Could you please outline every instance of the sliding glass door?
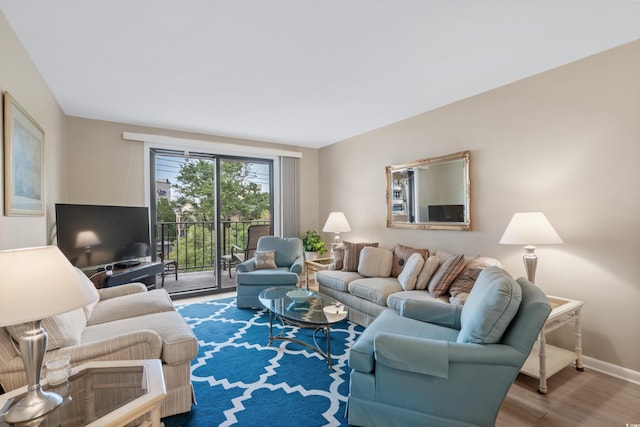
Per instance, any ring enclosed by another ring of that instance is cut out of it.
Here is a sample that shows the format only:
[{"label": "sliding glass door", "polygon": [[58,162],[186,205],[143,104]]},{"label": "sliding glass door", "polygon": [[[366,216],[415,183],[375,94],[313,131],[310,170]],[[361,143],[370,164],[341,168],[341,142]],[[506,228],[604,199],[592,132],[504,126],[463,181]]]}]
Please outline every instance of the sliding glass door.
[{"label": "sliding glass door", "polygon": [[164,286],[173,296],[230,291],[235,289],[235,264],[231,251],[240,252],[246,245],[246,230],[250,224],[271,224],[273,216],[273,164],[271,160],[222,156],[212,154],[152,149],[150,153],[152,224],[157,259],[177,264],[177,279],[173,271],[163,277]]}]

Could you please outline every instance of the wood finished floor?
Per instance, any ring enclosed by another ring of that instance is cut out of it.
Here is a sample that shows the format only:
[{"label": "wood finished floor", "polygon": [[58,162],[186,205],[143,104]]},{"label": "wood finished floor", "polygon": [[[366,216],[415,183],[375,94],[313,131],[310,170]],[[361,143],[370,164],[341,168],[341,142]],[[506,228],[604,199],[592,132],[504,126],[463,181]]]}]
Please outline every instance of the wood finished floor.
[{"label": "wood finished floor", "polygon": [[539,380],[520,374],[510,389],[498,415],[496,423],[496,427],[530,426],[563,427],[571,426],[592,427],[627,426],[633,424],[640,425],[640,385],[629,382],[585,368],[585,372],[579,372],[573,367],[568,367],[548,379],[549,390],[545,396],[536,391]]},{"label": "wood finished floor", "polygon": [[[640,384],[636,384],[591,370],[587,367],[583,373],[570,366],[561,371],[548,379],[548,391],[545,396],[537,392],[539,380],[520,374],[510,389],[501,408],[496,421],[496,427],[536,426],[545,427],[624,427],[634,425],[640,427]],[[235,292],[176,301],[176,303],[187,303],[201,300],[234,296]],[[311,281],[310,288],[314,289],[316,284]]]}]

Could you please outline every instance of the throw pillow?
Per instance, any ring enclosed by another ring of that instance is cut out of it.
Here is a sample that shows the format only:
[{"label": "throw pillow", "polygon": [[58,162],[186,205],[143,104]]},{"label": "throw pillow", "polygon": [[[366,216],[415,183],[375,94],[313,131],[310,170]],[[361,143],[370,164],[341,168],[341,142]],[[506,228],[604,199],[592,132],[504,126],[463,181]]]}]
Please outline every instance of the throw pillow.
[{"label": "throw pillow", "polygon": [[398,277],[404,268],[410,256],[414,253],[419,253],[423,259],[427,259],[429,255],[429,249],[416,249],[406,246],[399,244],[397,244],[394,249],[393,258],[393,266],[391,272],[391,277]]},{"label": "throw pillow", "polygon": [[[47,351],[65,347],[78,345],[80,342],[81,335],[86,326],[86,319],[83,308],[80,308],[75,310],[50,317],[43,320],[41,324],[48,334]],[[7,329],[11,336],[17,341],[20,335],[27,330],[27,324],[16,325],[8,326]]]},{"label": "throw pillow", "polygon": [[464,268],[465,262],[464,255],[451,256],[445,260],[431,278],[428,284],[428,292],[436,299],[447,292],[451,284]]},{"label": "throw pillow", "polygon": [[461,293],[469,293],[482,269],[491,266],[496,266],[501,267],[500,262],[494,258],[482,256],[477,256],[468,260],[465,266],[465,268],[451,285],[449,288],[449,293],[454,297]]},{"label": "throw pillow", "polygon": [[340,246],[335,247],[333,250],[333,260],[329,267],[329,270],[342,270],[343,268],[344,262],[343,264],[344,258],[344,247],[341,243]]},{"label": "throw pillow", "polygon": [[360,257],[357,272],[364,277],[388,277],[391,271],[393,259],[393,254],[391,250],[385,248],[375,247],[364,247],[360,253]]},{"label": "throw pillow", "polygon": [[425,261],[423,267],[418,276],[415,289],[418,290],[426,290],[430,279],[438,268],[440,264],[440,259],[435,256],[429,256]]},{"label": "throw pillow", "polygon": [[522,299],[522,290],[520,286],[506,271],[494,266],[483,269],[465,303],[460,316],[461,329],[456,341],[460,343],[472,343],[487,344],[499,342],[518,310]]},{"label": "throw pillow", "polygon": [[405,291],[414,290],[416,283],[418,275],[422,269],[424,264],[424,260],[419,253],[415,253],[410,256],[398,278],[400,284]]},{"label": "throw pillow", "polygon": [[460,293],[469,293],[473,287],[477,278],[482,270],[482,268],[468,268],[463,271],[455,280],[449,287],[449,292],[453,298]]},{"label": "throw pillow", "polygon": [[256,270],[263,269],[276,269],[277,267],[275,261],[275,250],[270,250],[268,251],[256,251],[254,255],[255,260],[255,264]]},{"label": "throw pillow", "polygon": [[355,243],[344,241],[344,252],[343,271],[357,272],[359,262],[360,252],[363,248],[369,246],[374,247],[378,247],[378,243]]}]

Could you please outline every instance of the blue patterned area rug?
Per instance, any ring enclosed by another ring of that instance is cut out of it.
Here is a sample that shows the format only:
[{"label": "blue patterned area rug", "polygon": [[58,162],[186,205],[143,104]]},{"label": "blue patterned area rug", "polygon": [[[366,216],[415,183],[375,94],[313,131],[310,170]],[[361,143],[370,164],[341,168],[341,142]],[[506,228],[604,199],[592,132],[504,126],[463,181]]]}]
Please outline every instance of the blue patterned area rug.
[{"label": "blue patterned area rug", "polygon": [[[345,320],[331,327],[331,349],[333,370],[329,370],[325,359],[316,352],[290,341],[275,341],[268,347],[269,317],[267,310],[238,309],[235,304],[235,297],[177,306],[178,310],[192,328],[199,341],[199,354],[192,364],[192,378],[197,402],[188,413],[162,419],[166,427],[256,426],[346,426],[345,411],[349,385],[348,350],[362,332],[364,328]],[[283,330],[287,336],[313,344],[313,330],[286,326]],[[326,349],[326,336],[319,332],[316,339],[321,348]],[[281,331],[281,324],[274,322],[274,335]]]}]

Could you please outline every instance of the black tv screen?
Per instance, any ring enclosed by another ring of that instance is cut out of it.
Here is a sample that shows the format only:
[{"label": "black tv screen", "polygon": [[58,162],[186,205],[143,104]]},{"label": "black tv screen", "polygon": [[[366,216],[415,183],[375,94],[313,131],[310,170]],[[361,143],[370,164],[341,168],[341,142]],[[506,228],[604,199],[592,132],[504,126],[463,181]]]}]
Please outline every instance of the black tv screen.
[{"label": "black tv screen", "polygon": [[147,207],[110,206],[67,204],[56,204],[57,245],[70,262],[79,268],[86,269],[123,261],[136,260],[150,256],[149,212]]}]

